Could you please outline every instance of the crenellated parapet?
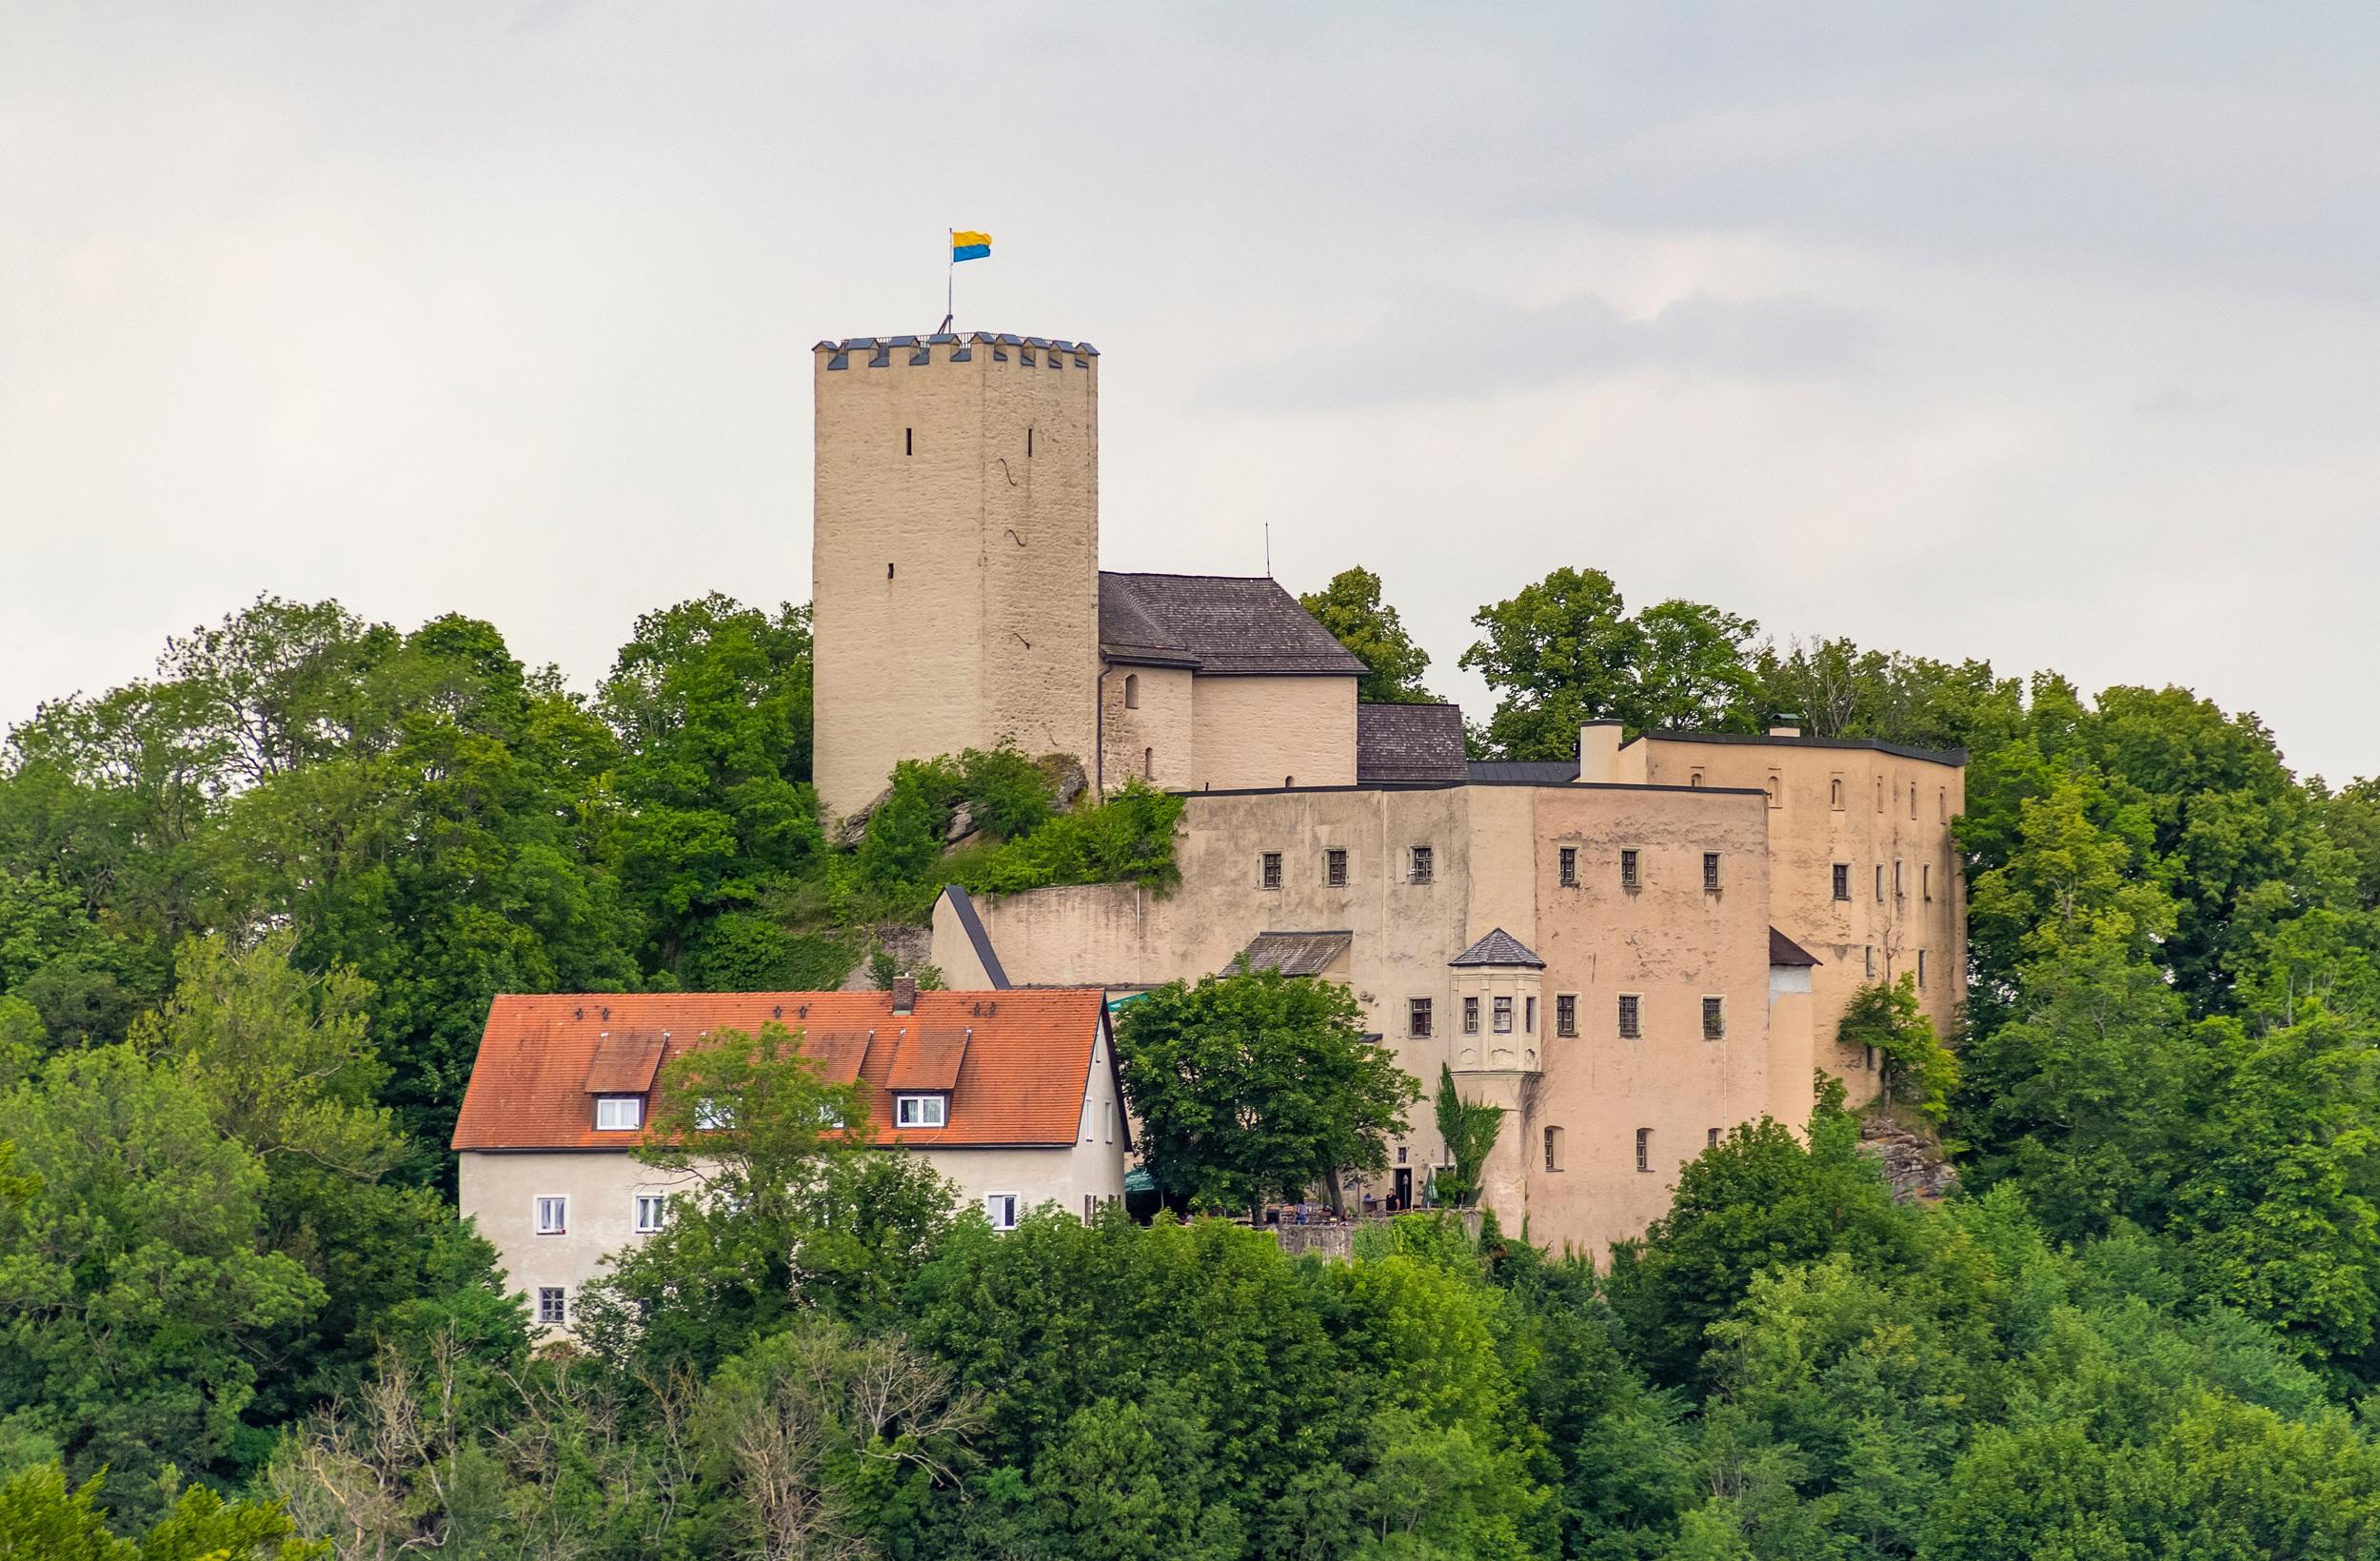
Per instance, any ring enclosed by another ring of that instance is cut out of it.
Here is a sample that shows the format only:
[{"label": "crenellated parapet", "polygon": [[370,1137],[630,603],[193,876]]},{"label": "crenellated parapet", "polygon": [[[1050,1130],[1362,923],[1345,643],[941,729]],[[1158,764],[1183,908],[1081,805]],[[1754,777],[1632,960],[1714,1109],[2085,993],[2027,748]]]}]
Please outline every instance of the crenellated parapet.
[{"label": "crenellated parapet", "polygon": [[1060,371],[1069,366],[1084,372],[1094,368],[1099,350],[1089,343],[979,331],[966,334],[942,333],[823,340],[815,345],[814,353],[825,356],[825,369],[878,368],[986,362]]}]

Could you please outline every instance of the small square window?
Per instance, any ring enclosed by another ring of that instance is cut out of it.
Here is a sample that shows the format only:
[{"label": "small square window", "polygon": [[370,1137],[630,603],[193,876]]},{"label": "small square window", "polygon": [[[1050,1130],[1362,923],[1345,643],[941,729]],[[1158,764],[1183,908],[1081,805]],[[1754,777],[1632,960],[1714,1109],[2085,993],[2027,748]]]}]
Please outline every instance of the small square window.
[{"label": "small square window", "polygon": [[1565,845],[1558,850],[1558,883],[1564,887],[1575,887],[1577,883],[1577,848]]},{"label": "small square window", "polygon": [[1852,898],[1850,886],[1850,865],[1846,863],[1836,863],[1832,865],[1832,888],[1834,900],[1848,902]]},{"label": "small square window", "polygon": [[1013,1231],[1018,1224],[1020,1196],[1013,1193],[994,1193],[984,1195],[984,1206],[987,1216],[993,1229],[1000,1232]]},{"label": "small square window", "polygon": [[638,1129],[642,1126],[643,1097],[634,1096],[607,1096],[597,1097],[595,1126],[598,1131],[625,1131]]},{"label": "small square window", "polygon": [[1434,856],[1432,847],[1425,845],[1411,846],[1409,879],[1412,883],[1422,884],[1433,882]]},{"label": "small square window", "polygon": [[1336,888],[1348,886],[1348,853],[1342,848],[1333,848],[1325,852],[1326,885]]},{"label": "small square window", "polygon": [[1636,994],[1620,995],[1617,999],[1617,1019],[1619,1036],[1623,1038],[1637,1038],[1640,1035],[1640,998]]},{"label": "small square window", "polygon": [[566,1322],[566,1302],[565,1290],[560,1287],[540,1287],[537,1292],[537,1320],[541,1325],[561,1326]]},{"label": "small square window", "polygon": [[1426,1038],[1432,1035],[1433,1006],[1431,998],[1414,998],[1409,999],[1409,1032],[1414,1037]]},{"label": "small square window", "polygon": [[1651,1128],[1638,1128],[1636,1133],[1636,1156],[1637,1172],[1651,1172],[1652,1132]]},{"label": "small square window", "polygon": [[1478,1035],[1479,1027],[1479,998],[1474,996],[1466,996],[1462,1000],[1461,1021],[1462,1033],[1468,1035]]},{"label": "small square window", "polygon": [[936,1128],[945,1126],[947,1117],[947,1097],[940,1094],[900,1095],[896,1100],[896,1125],[900,1127]]},{"label": "small square window", "polygon": [[1701,1000],[1702,1034],[1705,1039],[1721,1039],[1725,1034],[1724,998],[1706,996]]},{"label": "small square window", "polygon": [[1282,858],[1279,852],[1266,852],[1261,854],[1261,886],[1267,890],[1279,890],[1282,885]]},{"label": "small square window", "polygon": [[1507,997],[1498,997],[1494,999],[1493,1017],[1494,1028],[1496,1034],[1511,1034],[1513,1029],[1514,1012],[1513,998]]},{"label": "small square window", "polygon": [[1720,870],[1720,854],[1714,852],[1705,852],[1702,859],[1702,883],[1705,891],[1715,893],[1721,889]]},{"label": "small square window", "polygon": [[1620,882],[1623,887],[1633,889],[1640,886],[1639,866],[1639,854],[1637,850],[1632,848],[1620,850]]},{"label": "small square window", "polygon": [[635,1217],[635,1229],[638,1234],[654,1234],[662,1230],[665,1221],[666,1195],[658,1194],[640,1194],[635,1196],[634,1210]]},{"label": "small square window", "polygon": [[1556,998],[1556,1019],[1557,1036],[1576,1037],[1577,1033],[1577,995],[1562,994]]},{"label": "small square window", "polygon": [[566,1234],[567,1198],[560,1195],[541,1195],[535,1199],[535,1232],[540,1235]]}]

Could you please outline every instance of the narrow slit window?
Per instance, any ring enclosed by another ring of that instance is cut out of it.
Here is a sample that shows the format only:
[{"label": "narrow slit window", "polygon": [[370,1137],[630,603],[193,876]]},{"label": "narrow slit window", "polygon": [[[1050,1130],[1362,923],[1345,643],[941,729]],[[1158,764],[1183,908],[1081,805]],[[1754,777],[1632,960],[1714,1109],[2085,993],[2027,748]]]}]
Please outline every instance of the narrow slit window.
[{"label": "narrow slit window", "polygon": [[1029,460],[1034,452],[1034,429],[1029,426],[1027,435],[1026,455]]},{"label": "narrow slit window", "polygon": [[1127,674],[1124,683],[1124,706],[1128,709],[1138,709],[1140,705],[1140,693],[1137,674]]},{"label": "narrow slit window", "polygon": [[1636,1133],[1636,1156],[1637,1172],[1651,1172],[1652,1134],[1653,1130],[1649,1128],[1638,1128]]},{"label": "narrow slit window", "polygon": [[1144,747],[1143,761],[1143,773],[1144,779],[1154,779],[1154,751],[1153,747]]},{"label": "narrow slit window", "polygon": [[1830,780],[1830,803],[1832,810],[1841,811],[1844,805],[1843,781],[1841,776],[1835,776]]},{"label": "narrow slit window", "polygon": [[1537,997],[1528,996],[1523,998],[1523,1034],[1533,1035],[1537,1033]]},{"label": "narrow slit window", "polygon": [[1706,892],[1717,892],[1721,889],[1720,867],[1720,854],[1714,852],[1705,852],[1702,859],[1703,878],[1703,887]]},{"label": "narrow slit window", "polygon": [[904,428],[904,456],[914,456],[914,428]]},{"label": "narrow slit window", "polygon": [[1549,1127],[1544,1130],[1543,1139],[1545,1171],[1558,1173],[1562,1168],[1563,1131],[1558,1127]]},{"label": "narrow slit window", "polygon": [[1934,899],[1931,880],[1931,863],[1921,865],[1921,888],[1922,898],[1928,902]]},{"label": "narrow slit window", "polygon": [[1925,988],[1927,981],[1927,951],[1920,949],[1917,953],[1917,986],[1921,989]]}]

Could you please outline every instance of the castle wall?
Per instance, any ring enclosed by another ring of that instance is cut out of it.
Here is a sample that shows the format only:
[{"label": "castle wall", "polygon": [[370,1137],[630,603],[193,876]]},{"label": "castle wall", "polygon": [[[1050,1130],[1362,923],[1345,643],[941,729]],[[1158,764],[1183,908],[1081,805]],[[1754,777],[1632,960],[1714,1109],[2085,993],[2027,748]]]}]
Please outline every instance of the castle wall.
[{"label": "castle wall", "polygon": [[1194,680],[1194,789],[1218,790],[1259,787],[1347,785],[1356,782],[1357,721],[1356,679],[1349,677],[1203,676]]},{"label": "castle wall", "polygon": [[[1812,975],[1811,1015],[1817,1063],[1844,1080],[1854,1104],[1874,1097],[1879,1078],[1858,1049],[1841,1047],[1834,1037],[1849,998],[1863,984],[1922,970],[1921,1005],[1946,1037],[1958,1021],[1966,963],[1963,879],[1949,824],[1963,811],[1963,768],[1863,746],[1830,747],[1787,738],[1719,742],[1667,740],[1655,736],[1633,745],[1645,751],[1650,779],[1658,783],[1758,787],[1774,793],[1767,814],[1772,877],[1769,920],[1821,961]],[[1848,867],[1850,899],[1834,898],[1833,867]]]},{"label": "castle wall", "polygon": [[[1765,809],[1760,796],[1621,788],[1468,786],[1420,790],[1348,789],[1190,797],[1177,850],[1185,882],[1164,899],[1127,884],[1052,888],[981,903],[978,911],[1012,981],[1141,985],[1214,973],[1262,931],[1350,931],[1348,983],[1374,1029],[1425,1091],[1435,1090],[1441,1062],[1458,1066],[1463,1094],[1505,1105],[1509,1116],[1488,1173],[1491,1207],[1536,1240],[1600,1252],[1611,1240],[1637,1234],[1665,1209],[1679,1167],[1704,1148],[1709,1129],[1755,1118],[1771,1108]],[[1546,960],[1544,972],[1451,970],[1447,961],[1498,925]],[[1539,997],[1534,1028],[1494,1037],[1491,1002],[1482,1001],[1482,1035],[1461,1033],[1461,995]],[[1398,1143],[1418,1192],[1442,1156],[1425,1097]],[[1644,1033],[1630,1040],[1617,1036],[1617,994],[1640,996]],[[1699,1000],[1708,994],[1726,1002],[1726,1037],[1702,1039]],[[936,961],[961,960],[955,919],[937,920]],[[1579,1035],[1556,1035],[1557,996],[1577,997]],[[1639,850],[1640,888],[1617,887],[1618,852]],[[1559,884],[1559,847],[1579,850],[1579,884]],[[1348,883],[1327,883],[1326,851],[1348,850]],[[1432,999],[1432,1035],[1414,1034],[1410,1000]],[[1703,852],[1721,854],[1721,890],[1702,889]],[[1412,847],[1432,849],[1431,881],[1412,882]],[[1281,888],[1262,888],[1262,855],[1282,854]],[[1647,1171],[1635,1168],[1637,1129],[1653,1131]],[[1545,1128],[1560,1131],[1555,1170],[1545,1167]],[[1369,1187],[1383,1198],[1395,1186],[1392,1169]]]},{"label": "castle wall", "polygon": [[1097,359],[976,341],[876,349],[823,344],[814,355],[815,443],[813,598],[817,784],[825,812],[838,817],[864,804],[882,790],[895,761],[1012,742],[1026,752],[1092,756],[1097,621]]}]

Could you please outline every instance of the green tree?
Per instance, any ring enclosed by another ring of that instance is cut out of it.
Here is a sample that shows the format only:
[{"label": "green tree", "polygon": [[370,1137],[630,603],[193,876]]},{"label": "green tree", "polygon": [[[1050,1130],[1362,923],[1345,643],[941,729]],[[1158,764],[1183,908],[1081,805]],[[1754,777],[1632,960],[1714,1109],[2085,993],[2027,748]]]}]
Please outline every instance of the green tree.
[{"label": "green tree", "polygon": [[1342,1172],[1384,1170],[1387,1136],[1405,1130],[1405,1109],[1419,1097],[1418,1087],[1364,1031],[1362,1010],[1339,984],[1240,969],[1153,990],[1120,1016],[1118,1044],[1123,1089],[1140,1122],[1146,1163],[1161,1190],[1204,1208],[1250,1208],[1272,1196],[1296,1196],[1319,1180],[1334,1183]]},{"label": "green tree", "polygon": [[1465,652],[1459,664],[1481,674],[1499,700],[1484,734],[1495,753],[1507,759],[1560,759],[1576,754],[1579,726],[1592,720],[1617,720],[1633,730],[1673,728],[1748,729],[1757,718],[1757,682],[1747,649],[1758,626],[1750,620],[1683,600],[1665,601],[1630,617],[1616,584],[1602,571],[1561,568],[1504,602],[1482,607],[1473,620],[1485,636]]},{"label": "green tree", "polygon": [[1844,1045],[1874,1048],[1882,1060],[1881,1085],[1886,1098],[1914,1104],[1930,1119],[1939,1124],[1948,1114],[1950,1097],[1957,1088],[1960,1075],[1957,1057],[1943,1044],[1932,1022],[1919,1007],[1914,974],[1904,974],[1897,981],[1862,984],[1849,998],[1838,1025],[1838,1040]]},{"label": "green tree", "polygon": [[1456,1208],[1468,1208],[1475,1204],[1481,1186],[1481,1173],[1502,1127],[1503,1110],[1489,1103],[1466,1101],[1460,1097],[1449,1066],[1441,1064],[1441,1077],[1434,1100],[1435,1122],[1452,1168],[1440,1171],[1436,1178],[1438,1197]]},{"label": "green tree", "polygon": [[1351,653],[1365,664],[1367,671],[1358,683],[1358,699],[1369,702],[1426,703],[1434,701],[1422,681],[1431,658],[1409,637],[1396,609],[1382,603],[1380,577],[1359,566],[1340,571],[1319,592],[1300,594],[1299,603]]},{"label": "green tree", "polygon": [[77,1479],[109,1467],[123,1500],[134,1501],[168,1462],[208,1474],[228,1472],[260,1449],[246,1419],[267,1342],[323,1305],[324,1291],[293,1259],[264,1248],[265,1166],[249,1149],[217,1131],[206,1097],[188,1081],[121,1046],[57,1055],[5,1100],[20,1171],[39,1179],[30,1199],[0,1207],[0,1413],[53,1439]]}]

